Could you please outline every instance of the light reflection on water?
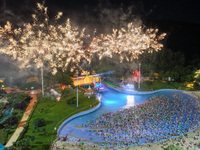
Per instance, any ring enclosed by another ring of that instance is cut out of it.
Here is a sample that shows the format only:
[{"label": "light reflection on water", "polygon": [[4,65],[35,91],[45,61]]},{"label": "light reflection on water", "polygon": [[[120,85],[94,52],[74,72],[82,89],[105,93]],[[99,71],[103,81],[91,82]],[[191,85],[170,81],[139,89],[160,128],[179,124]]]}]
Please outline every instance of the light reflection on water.
[{"label": "light reflection on water", "polygon": [[122,107],[125,109],[127,109],[131,107],[135,106],[135,99],[133,95],[128,95],[127,98],[127,102],[125,106]]}]

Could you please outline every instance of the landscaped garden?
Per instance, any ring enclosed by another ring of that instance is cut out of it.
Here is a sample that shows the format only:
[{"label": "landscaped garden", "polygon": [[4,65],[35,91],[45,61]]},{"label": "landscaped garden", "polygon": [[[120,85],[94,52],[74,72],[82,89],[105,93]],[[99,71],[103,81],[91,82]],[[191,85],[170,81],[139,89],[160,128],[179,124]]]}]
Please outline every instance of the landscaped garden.
[{"label": "landscaped garden", "polygon": [[[34,110],[31,116],[28,124],[24,132],[20,137],[16,143],[15,145],[18,147],[25,148],[29,148],[34,150],[43,149],[48,149],[52,143],[55,139],[57,134],[57,130],[63,121],[65,120],[76,113],[90,109],[90,104],[93,107],[97,105],[99,101],[94,97],[95,98],[88,98],[83,95],[84,92],[80,90],[79,95],[79,108],[77,111],[76,104],[76,92],[73,91],[75,90],[70,89],[66,89],[64,93],[62,94],[66,96],[61,97],[60,101],[55,100],[57,99],[52,99],[49,97],[43,97],[39,96],[38,101]],[[73,102],[68,104],[67,104],[69,100]],[[21,143],[25,142],[26,140],[26,143],[22,144]]]},{"label": "landscaped garden", "polygon": [[[32,98],[28,96],[28,94],[21,92],[23,93],[10,93],[6,96],[8,101],[8,105],[7,103],[4,107],[7,111],[8,107],[10,112],[11,111],[10,115],[5,117],[5,119],[1,121],[0,126],[0,134],[1,136],[0,143],[5,144],[6,144],[16,129],[23,115],[23,114],[31,99]],[[0,104],[2,107],[3,105],[4,104]]]}]

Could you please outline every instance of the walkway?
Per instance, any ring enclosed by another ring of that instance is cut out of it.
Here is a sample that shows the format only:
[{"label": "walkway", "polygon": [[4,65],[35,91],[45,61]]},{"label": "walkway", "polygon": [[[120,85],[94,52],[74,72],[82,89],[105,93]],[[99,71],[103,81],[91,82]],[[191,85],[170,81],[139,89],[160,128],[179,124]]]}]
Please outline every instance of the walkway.
[{"label": "walkway", "polygon": [[17,140],[22,131],[23,131],[24,127],[25,126],[30,114],[31,114],[31,112],[35,104],[36,101],[37,103],[37,96],[36,96],[38,93],[38,91],[33,92],[35,93],[27,92],[25,93],[28,93],[32,98],[32,99],[29,104],[25,111],[23,116],[17,128],[12,136],[8,142],[5,146],[5,147],[9,147],[13,145]]},{"label": "walkway", "polygon": [[0,103],[8,103],[7,98],[3,97],[5,98],[1,98],[0,100]]}]

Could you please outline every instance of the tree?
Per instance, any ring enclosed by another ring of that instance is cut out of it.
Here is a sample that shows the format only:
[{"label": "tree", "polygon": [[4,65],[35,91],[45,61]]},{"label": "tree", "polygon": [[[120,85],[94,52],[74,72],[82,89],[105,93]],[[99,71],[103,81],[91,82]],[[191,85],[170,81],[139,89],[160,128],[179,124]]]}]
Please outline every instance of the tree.
[{"label": "tree", "polygon": [[198,75],[198,78],[197,76],[196,81],[200,83],[200,75]]},{"label": "tree", "polygon": [[66,89],[62,90],[61,97],[62,95],[62,99],[63,98],[70,96],[73,91],[71,89],[65,88]]},{"label": "tree", "polygon": [[9,117],[4,123],[5,124],[7,124],[11,126],[17,124],[18,122],[18,118],[15,116],[11,116],[13,117]]},{"label": "tree", "polygon": [[0,95],[2,95],[6,94],[6,91],[2,89],[0,89]]},{"label": "tree", "polygon": [[28,94],[21,92],[19,93],[10,93],[7,95],[7,99],[10,104],[12,104],[12,106],[16,106],[14,105],[19,104],[25,101],[27,102],[25,103],[30,102],[26,99],[29,98],[30,99],[30,97],[28,95]]},{"label": "tree", "polygon": [[16,109],[25,110],[27,106],[27,104],[23,101],[19,103],[15,103],[13,107],[15,108],[13,109]]},{"label": "tree", "polygon": [[15,93],[11,92],[12,93],[8,93],[7,96],[7,100],[11,105],[14,101],[15,97]]},{"label": "tree", "polygon": [[31,149],[29,148],[30,146],[30,138],[24,138],[16,142],[16,145],[19,149],[24,150]]},{"label": "tree", "polygon": [[70,77],[70,74],[73,75],[69,72],[63,72],[59,71],[54,77],[54,79],[58,81],[58,83],[65,85],[72,85],[72,81]]},{"label": "tree", "polygon": [[186,82],[184,81],[190,82],[194,80],[194,68],[190,66],[186,66],[185,63],[185,56],[180,52],[174,52],[169,49],[164,48],[163,50],[156,53],[154,53],[150,54],[146,53],[140,56],[138,61],[142,63],[142,71],[143,75],[151,76],[155,72],[159,74],[159,78],[166,78],[170,77],[176,81],[179,82]]},{"label": "tree", "polygon": [[0,119],[3,115],[3,109],[5,108],[5,104],[1,103],[0,104]]}]

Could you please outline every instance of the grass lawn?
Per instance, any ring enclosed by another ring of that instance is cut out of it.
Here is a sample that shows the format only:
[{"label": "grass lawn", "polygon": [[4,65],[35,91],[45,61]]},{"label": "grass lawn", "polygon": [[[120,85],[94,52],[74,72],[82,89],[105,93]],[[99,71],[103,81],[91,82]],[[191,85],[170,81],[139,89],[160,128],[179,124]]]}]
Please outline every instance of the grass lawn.
[{"label": "grass lawn", "polygon": [[119,87],[120,87],[120,85],[109,81],[105,81],[103,82],[112,86]]},{"label": "grass lawn", "polygon": [[[43,98],[39,100],[36,109],[35,109],[31,118],[29,122],[28,130],[24,137],[25,138],[28,136],[34,136],[34,140],[30,142],[31,150],[44,150],[49,149],[51,142],[56,139],[57,129],[55,132],[54,127],[56,126],[58,130],[59,125],[61,125],[64,120],[77,113],[86,110],[90,109],[90,105],[94,106],[98,104],[98,100],[90,98],[83,96],[83,92],[80,93],[79,94],[79,107],[78,111],[75,104],[75,106],[71,106],[66,104],[66,100],[57,101],[47,98]],[[33,125],[33,121],[37,118],[43,118],[45,121],[45,126],[43,127],[38,127],[36,130]],[[75,92],[73,96],[77,95],[76,94]]]},{"label": "grass lawn", "polygon": [[[149,91],[163,89],[173,89],[188,90],[192,91],[195,89],[186,87],[186,84],[174,82],[166,82],[160,81],[154,80],[156,81],[145,81],[141,83],[141,91]],[[108,81],[103,81],[107,84],[112,85],[110,86],[120,87],[120,85],[118,85],[115,83]]]},{"label": "grass lawn", "polygon": [[146,81],[142,83],[141,84],[141,90],[144,91],[158,90],[161,89],[173,89],[188,90],[194,90],[194,89],[186,87],[186,85],[179,83],[174,82],[170,82],[154,81]]},{"label": "grass lawn", "polygon": [[4,144],[5,140],[4,138],[3,129],[0,129],[0,143],[3,144]]}]

